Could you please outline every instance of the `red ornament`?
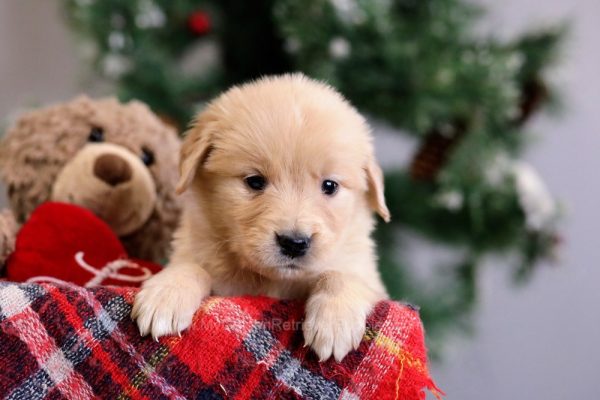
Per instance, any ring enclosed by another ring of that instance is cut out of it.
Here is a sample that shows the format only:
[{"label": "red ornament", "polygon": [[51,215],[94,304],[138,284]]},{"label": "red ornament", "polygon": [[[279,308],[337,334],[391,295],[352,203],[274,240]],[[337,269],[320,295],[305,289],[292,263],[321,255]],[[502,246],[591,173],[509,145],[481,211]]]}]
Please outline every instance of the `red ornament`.
[{"label": "red ornament", "polygon": [[191,14],[188,19],[188,26],[190,30],[194,33],[198,35],[204,35],[211,31],[212,23],[210,17],[206,12],[202,11],[198,11]]}]

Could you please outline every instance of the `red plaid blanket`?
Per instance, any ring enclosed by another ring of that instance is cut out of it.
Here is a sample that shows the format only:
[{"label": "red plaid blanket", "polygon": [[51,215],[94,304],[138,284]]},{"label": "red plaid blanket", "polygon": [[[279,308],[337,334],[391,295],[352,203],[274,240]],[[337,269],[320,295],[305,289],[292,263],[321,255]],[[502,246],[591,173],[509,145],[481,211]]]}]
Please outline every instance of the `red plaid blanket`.
[{"label": "red plaid blanket", "polygon": [[426,387],[439,397],[439,392],[428,375],[422,327],[418,314],[413,308],[394,302],[380,302],[369,318],[367,332],[359,349],[351,353],[339,365],[332,360],[320,364],[312,351],[304,347],[300,325],[303,314],[302,303],[260,297],[208,298],[195,316],[193,327],[181,337],[166,337],[157,342],[140,336],[129,316],[136,289],[111,287],[85,289],[77,286],[0,282],[0,394],[7,399],[160,399],[164,398],[227,399],[424,399]]}]

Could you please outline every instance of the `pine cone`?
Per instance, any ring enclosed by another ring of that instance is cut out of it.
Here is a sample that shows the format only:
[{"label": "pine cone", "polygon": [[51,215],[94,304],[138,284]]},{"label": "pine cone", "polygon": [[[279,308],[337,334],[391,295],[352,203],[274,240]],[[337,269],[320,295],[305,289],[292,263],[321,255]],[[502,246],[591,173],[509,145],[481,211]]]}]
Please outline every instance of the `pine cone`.
[{"label": "pine cone", "polygon": [[[457,119],[449,125],[435,127],[427,133],[420,147],[414,157],[410,167],[410,174],[413,179],[424,181],[433,181],[439,172],[445,165],[448,160],[453,149],[460,141],[466,132],[467,126],[465,119]],[[522,92],[519,108],[520,112],[513,122],[517,126],[524,124],[541,106],[549,98],[549,92],[547,87],[544,82],[537,78],[535,78],[523,83]]]},{"label": "pine cone", "polygon": [[467,131],[467,125],[465,121],[457,119],[449,125],[437,127],[433,128],[426,136],[420,147],[414,157],[410,167],[410,174],[413,179],[425,181],[433,181],[439,172],[445,165],[453,149],[459,142]]},{"label": "pine cone", "polygon": [[549,91],[545,83],[538,78],[534,78],[523,83],[520,104],[520,112],[514,122],[517,126],[524,124],[541,106],[549,97]]}]

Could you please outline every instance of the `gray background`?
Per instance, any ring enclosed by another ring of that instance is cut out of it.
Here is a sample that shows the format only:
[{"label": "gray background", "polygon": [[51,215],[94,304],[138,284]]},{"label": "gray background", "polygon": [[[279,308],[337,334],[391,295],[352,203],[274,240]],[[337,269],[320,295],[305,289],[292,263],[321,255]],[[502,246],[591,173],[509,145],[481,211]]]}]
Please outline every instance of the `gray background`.
[{"label": "gray background", "polygon": [[[492,11],[479,28],[483,32],[500,32],[503,37],[510,37],[528,27],[565,19],[572,21],[572,33],[560,67],[552,75],[563,84],[566,111],[560,119],[541,115],[532,124],[532,129],[540,134],[540,140],[526,157],[545,178],[548,185],[567,205],[561,261],[558,265],[542,265],[528,285],[514,288],[501,260],[490,260],[480,277],[480,303],[474,318],[475,335],[449,340],[443,362],[432,365],[433,375],[451,400],[487,399],[492,400],[521,399],[597,399],[600,395],[600,306],[600,271],[597,264],[599,242],[600,193],[599,176],[600,122],[600,2],[596,0],[506,0],[502,2],[485,1]],[[84,69],[77,57],[73,40],[62,23],[57,1],[0,0],[0,120],[12,119],[23,107],[66,99],[83,90],[96,94],[104,91],[93,80],[85,79]],[[380,126],[377,130],[377,144],[380,157],[388,167],[399,154],[408,154],[413,144],[400,141]],[[418,243],[410,253],[425,267],[436,252]],[[0,205],[4,202],[0,189]]]}]

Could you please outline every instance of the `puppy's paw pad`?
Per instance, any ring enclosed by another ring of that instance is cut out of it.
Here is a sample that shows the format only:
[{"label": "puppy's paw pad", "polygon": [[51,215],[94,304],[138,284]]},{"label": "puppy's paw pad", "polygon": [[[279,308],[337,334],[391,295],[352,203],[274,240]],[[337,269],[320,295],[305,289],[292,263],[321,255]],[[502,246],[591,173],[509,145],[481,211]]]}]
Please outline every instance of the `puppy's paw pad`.
[{"label": "puppy's paw pad", "polygon": [[303,324],[303,331],[306,344],[311,346],[321,361],[325,361],[333,355],[336,361],[340,362],[351,350],[357,349],[364,335],[367,313],[359,308],[352,308],[352,305],[327,296],[317,298],[311,298],[307,304],[305,320]]},{"label": "puppy's paw pad", "polygon": [[199,286],[189,284],[184,287],[154,282],[150,279],[136,296],[131,316],[137,323],[142,337],[149,334],[154,338],[172,334],[177,334],[191,325],[194,314],[199,307],[202,300],[206,295]]}]

